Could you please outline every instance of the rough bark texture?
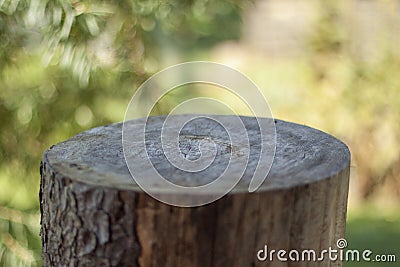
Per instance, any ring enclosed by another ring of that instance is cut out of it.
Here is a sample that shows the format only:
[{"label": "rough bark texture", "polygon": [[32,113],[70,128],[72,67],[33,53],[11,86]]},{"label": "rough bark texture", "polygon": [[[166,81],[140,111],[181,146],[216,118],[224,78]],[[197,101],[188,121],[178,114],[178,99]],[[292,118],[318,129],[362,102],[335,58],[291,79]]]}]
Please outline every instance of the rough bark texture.
[{"label": "rough bark texture", "polygon": [[[80,134],[47,150],[41,164],[41,188],[40,192],[43,256],[45,266],[183,266],[266,266],[267,262],[257,260],[257,252],[267,244],[269,250],[314,249],[318,251],[331,247],[336,249],[336,240],[344,237],[348,187],[350,156],[347,146],[331,136],[308,127],[276,120],[277,142],[275,159],[268,177],[260,189],[253,193],[246,193],[248,183],[245,172],[244,178],[231,193],[211,204],[194,208],[182,208],[170,206],[157,201],[145,194],[131,179],[123,157],[121,145],[121,124],[115,124],[94,129]],[[267,266],[341,266],[340,262],[330,262],[327,258],[321,262],[280,262],[276,259]],[[252,128],[254,118],[242,117],[247,127]],[[154,129],[158,128],[163,116],[154,120]],[[222,144],[220,148],[222,152],[227,145]],[[199,132],[193,132],[191,136],[197,136]],[[162,164],[155,159],[155,165]],[[166,174],[170,169],[164,167]]]}]

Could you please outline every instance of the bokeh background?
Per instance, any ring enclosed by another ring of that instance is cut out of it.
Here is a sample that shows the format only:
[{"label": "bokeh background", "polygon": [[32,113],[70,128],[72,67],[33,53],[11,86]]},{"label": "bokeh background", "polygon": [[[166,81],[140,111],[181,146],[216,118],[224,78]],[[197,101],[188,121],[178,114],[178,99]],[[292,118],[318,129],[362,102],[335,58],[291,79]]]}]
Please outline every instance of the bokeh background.
[{"label": "bokeh background", "polygon": [[[125,109],[135,90],[150,75],[170,65],[191,60],[212,60],[234,67],[246,74],[259,86],[268,100],[275,117],[315,127],[340,138],[350,147],[352,154],[351,181],[347,230],[348,248],[371,249],[374,253],[395,254],[400,262],[400,36],[400,0],[257,0],[251,1],[235,0],[145,1],[129,0],[113,1],[91,0],[84,1],[66,0],[0,0],[0,266],[40,266],[40,218],[38,194],[39,182],[39,163],[45,149],[82,131],[93,127],[123,120]],[[167,112],[189,93],[178,90],[165,97],[156,107],[155,114]],[[398,266],[399,263],[345,263],[345,266]],[[218,95],[221,91],[208,89],[208,93]]]}]

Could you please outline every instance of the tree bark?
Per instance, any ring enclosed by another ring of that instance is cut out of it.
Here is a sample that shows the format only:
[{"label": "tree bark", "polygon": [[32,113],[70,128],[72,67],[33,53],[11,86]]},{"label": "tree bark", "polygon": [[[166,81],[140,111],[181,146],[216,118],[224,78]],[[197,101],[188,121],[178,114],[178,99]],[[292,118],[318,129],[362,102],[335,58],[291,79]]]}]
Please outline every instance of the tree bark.
[{"label": "tree bark", "polygon": [[[346,145],[328,134],[302,125],[276,120],[277,145],[273,164],[266,180],[255,193],[247,193],[248,179],[238,183],[233,191],[213,203],[193,208],[184,208],[172,206],[159,202],[143,192],[131,178],[124,159],[121,143],[121,124],[114,124],[89,130],[51,148],[45,152],[41,165],[41,184],[40,191],[42,252],[45,266],[168,266],[174,267],[181,266],[289,266],[342,266],[341,261],[332,261],[326,257],[321,261],[279,261],[275,252],[273,260],[260,261],[256,256],[267,244],[268,250],[297,250],[314,249],[317,253],[330,247],[336,249],[336,240],[344,238],[349,177],[350,154]],[[166,117],[156,117],[149,127],[157,128]],[[256,119],[242,116],[245,126],[251,128]],[[199,135],[199,128],[194,127],[193,136]],[[200,122],[198,126],[205,128],[210,126]],[[186,177],[173,177],[178,180]]]}]

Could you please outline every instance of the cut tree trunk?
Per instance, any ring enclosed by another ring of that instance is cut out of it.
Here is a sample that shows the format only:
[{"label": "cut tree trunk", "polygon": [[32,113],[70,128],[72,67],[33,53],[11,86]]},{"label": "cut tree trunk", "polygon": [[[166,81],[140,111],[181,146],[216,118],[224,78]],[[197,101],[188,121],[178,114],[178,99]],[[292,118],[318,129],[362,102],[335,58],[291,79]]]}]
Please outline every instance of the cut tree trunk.
[{"label": "cut tree trunk", "polygon": [[[342,262],[330,260],[327,256],[321,261],[290,261],[288,254],[290,250],[299,250],[314,249],[318,255],[323,249],[337,249],[336,244],[338,239],[344,238],[349,176],[350,153],[346,145],[326,133],[304,126],[275,119],[276,133],[276,154],[267,178],[255,193],[247,192],[253,156],[250,156],[249,166],[242,179],[231,192],[213,203],[193,208],[176,207],[159,202],[141,190],[131,177],[125,161],[121,143],[122,124],[114,124],[93,129],[80,134],[47,150],[41,163],[41,185],[40,190],[42,253],[45,266],[166,266],[176,267],[199,266],[203,267],[212,266],[341,266]],[[204,131],[211,126],[206,123],[194,120],[195,127],[189,128],[187,138],[205,138]],[[285,249],[287,261],[280,261],[275,254],[263,261],[265,245],[269,251]],[[173,171],[154,154],[148,155],[163,172],[168,173]],[[148,126],[149,130],[158,131],[165,117],[155,117]],[[253,131],[256,120],[250,117],[241,117],[249,132]],[[229,145],[221,141],[216,143],[220,154],[229,154]],[[191,174],[179,175],[173,177],[174,182],[187,181]],[[250,147],[256,147],[260,141],[250,135]],[[149,141],[157,145],[160,140],[155,137]],[[206,171],[202,175],[206,181],[211,173]],[[216,129],[207,133],[212,137]],[[224,165],[222,160],[213,163]],[[133,125],[138,121],[130,121]]]}]

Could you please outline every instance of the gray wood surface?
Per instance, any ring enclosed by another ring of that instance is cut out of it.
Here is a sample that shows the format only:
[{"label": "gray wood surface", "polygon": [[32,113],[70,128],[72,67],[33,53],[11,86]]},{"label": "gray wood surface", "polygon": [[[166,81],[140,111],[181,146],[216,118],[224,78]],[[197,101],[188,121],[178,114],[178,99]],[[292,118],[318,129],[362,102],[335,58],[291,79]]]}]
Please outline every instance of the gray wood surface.
[{"label": "gray wood surface", "polygon": [[[276,153],[271,170],[265,182],[261,187],[260,191],[281,189],[314,182],[329,177],[343,169],[349,164],[350,158],[349,150],[342,142],[327,134],[312,128],[279,120],[275,120],[277,135]],[[44,154],[44,161],[51,165],[56,173],[81,182],[109,187],[134,190],[140,190],[131,177],[124,158],[121,141],[121,132],[122,124],[118,123],[92,129],[79,134],[72,138],[53,147]],[[216,178],[224,168],[230,155],[231,149],[222,127],[216,127],[205,120],[197,120],[195,127],[190,127],[181,139],[182,144],[181,151],[195,158],[199,153],[197,148],[200,141],[212,136],[217,140],[218,152],[216,162],[207,170],[191,175],[189,180],[186,172],[177,172],[175,167],[169,164],[167,160],[158,153],[161,148],[159,132],[166,117],[154,117],[149,128],[150,136],[148,154],[153,163],[160,172],[176,184],[191,185],[204,184]],[[247,191],[249,181],[258,161],[260,145],[260,137],[257,130],[257,123],[255,119],[250,117],[243,117],[244,124],[248,130],[250,143],[252,149],[248,167],[240,184],[235,189],[239,191]],[[130,150],[135,153],[135,146]],[[189,152],[188,147],[195,148]],[[135,120],[129,123],[135,124]]]}]

